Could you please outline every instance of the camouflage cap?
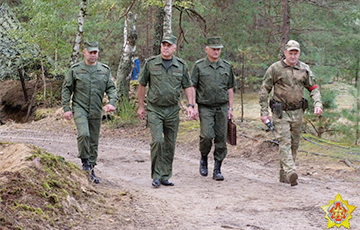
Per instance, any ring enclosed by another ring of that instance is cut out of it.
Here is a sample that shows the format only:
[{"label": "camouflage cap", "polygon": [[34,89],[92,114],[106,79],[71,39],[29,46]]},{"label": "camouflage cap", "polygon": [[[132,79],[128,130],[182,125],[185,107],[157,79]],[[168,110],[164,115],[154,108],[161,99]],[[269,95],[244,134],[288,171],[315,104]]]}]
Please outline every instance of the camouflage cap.
[{"label": "camouflage cap", "polygon": [[221,43],[221,38],[219,37],[211,37],[207,39],[206,46],[210,46],[209,47],[217,49],[218,48],[223,48],[223,45]]},{"label": "camouflage cap", "polygon": [[85,42],[84,44],[84,48],[86,48],[88,52],[97,51],[99,51],[98,44],[98,42]]},{"label": "camouflage cap", "polygon": [[298,42],[294,40],[289,40],[285,46],[285,50],[289,51],[292,50],[296,50],[300,51],[300,46]]},{"label": "camouflage cap", "polygon": [[161,43],[168,42],[166,43],[172,44],[176,44],[177,38],[175,36],[171,35],[167,34],[169,35],[165,35],[163,38]]}]

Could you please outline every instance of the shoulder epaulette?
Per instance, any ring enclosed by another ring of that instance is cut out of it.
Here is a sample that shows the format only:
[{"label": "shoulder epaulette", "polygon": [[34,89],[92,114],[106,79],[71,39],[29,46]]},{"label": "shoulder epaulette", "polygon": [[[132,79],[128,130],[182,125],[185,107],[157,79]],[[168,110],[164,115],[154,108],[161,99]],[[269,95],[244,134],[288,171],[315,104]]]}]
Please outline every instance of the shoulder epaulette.
[{"label": "shoulder epaulette", "polygon": [[178,57],[176,57],[179,62],[183,64],[186,64],[186,62],[182,59]]},{"label": "shoulder epaulette", "polygon": [[202,62],[206,59],[204,58],[202,59],[200,59],[195,62],[195,64],[197,64]]},{"label": "shoulder epaulette", "polygon": [[101,63],[100,62],[101,66],[102,66],[108,69],[109,71],[110,69],[110,67],[108,65]]},{"label": "shoulder epaulette", "polygon": [[153,56],[146,59],[146,61],[148,61],[152,60],[156,58],[156,56]]},{"label": "shoulder epaulette", "polygon": [[80,63],[76,63],[74,64],[69,68],[71,69],[75,67],[80,65]]},{"label": "shoulder epaulette", "polygon": [[227,61],[223,59],[223,62],[231,66],[231,65],[232,64]]}]

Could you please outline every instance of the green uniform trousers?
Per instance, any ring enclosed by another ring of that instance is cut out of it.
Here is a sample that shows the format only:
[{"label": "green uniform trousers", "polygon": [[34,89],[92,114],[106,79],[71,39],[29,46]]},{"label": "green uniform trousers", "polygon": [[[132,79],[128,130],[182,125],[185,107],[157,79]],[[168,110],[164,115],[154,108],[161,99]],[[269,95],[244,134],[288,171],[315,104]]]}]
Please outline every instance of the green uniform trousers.
[{"label": "green uniform trousers", "polygon": [[273,120],[275,132],[277,138],[279,142],[280,164],[280,173],[284,173],[286,175],[291,172],[296,170],[295,162],[297,154],[297,150],[299,146],[300,139],[303,114],[302,108],[297,110],[289,111],[284,111],[281,119],[277,118],[275,114],[273,117]]},{"label": "green uniform trousers", "polygon": [[151,152],[151,175],[152,179],[156,179],[167,180],[172,177],[172,165],[174,157],[175,151],[175,147],[177,135],[179,124],[179,111],[180,109],[178,104],[170,106],[156,106],[149,103],[147,107],[147,111],[148,123],[150,131],[152,136],[152,140],[150,144]]},{"label": "green uniform trousers", "polygon": [[228,110],[228,109],[227,103],[219,106],[207,106],[198,104],[199,115],[200,119],[200,140],[199,149],[202,156],[207,156],[211,150],[213,139],[214,141],[215,148],[214,153],[214,159],[221,161],[224,159],[227,153],[227,147],[226,143],[227,139]]},{"label": "green uniform trousers", "polygon": [[91,165],[96,165],[98,154],[98,147],[100,130],[101,122],[101,118],[97,119],[89,119],[87,115],[83,114],[78,114],[74,113],[74,119],[77,129],[78,134],[77,138],[78,148],[78,157],[82,159],[88,159]]}]

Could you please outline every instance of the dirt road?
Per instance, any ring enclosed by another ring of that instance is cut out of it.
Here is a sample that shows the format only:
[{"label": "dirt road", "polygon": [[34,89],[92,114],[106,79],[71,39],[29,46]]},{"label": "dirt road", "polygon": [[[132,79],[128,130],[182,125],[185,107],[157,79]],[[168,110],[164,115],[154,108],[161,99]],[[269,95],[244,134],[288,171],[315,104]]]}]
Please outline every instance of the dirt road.
[{"label": "dirt road", "polygon": [[[321,206],[329,204],[339,192],[343,200],[347,200],[349,204],[359,206],[352,214],[350,221],[350,229],[360,229],[360,205],[359,186],[360,176],[356,177],[359,173],[343,165],[333,171],[332,166],[325,166],[311,160],[312,156],[300,155],[298,162],[299,185],[294,187],[278,182],[278,164],[276,149],[268,144],[250,144],[254,141],[239,135],[237,147],[229,146],[229,153],[223,164],[222,170],[225,180],[220,182],[214,181],[211,176],[203,177],[198,173],[199,157],[197,142],[191,143],[181,143],[177,145],[173,173],[171,181],[175,183],[175,187],[161,187],[157,189],[151,187],[149,137],[128,139],[118,133],[114,136],[102,131],[99,149],[99,159],[96,171],[101,180],[100,184],[94,186],[94,190],[121,189],[127,191],[132,197],[132,205],[127,212],[119,211],[122,215],[115,215],[111,221],[104,220],[101,216],[90,225],[86,229],[191,229],[214,230],[218,229],[269,230],[312,230],[327,229],[327,220]],[[0,127],[0,140],[5,141],[30,143],[56,155],[62,155],[66,160],[81,165],[77,156],[76,133],[72,125],[64,125],[64,121],[55,121],[43,125],[40,121],[22,125],[8,123]],[[336,177],[337,173],[351,177]],[[120,225],[124,220],[129,222],[125,225]],[[212,172],[213,165],[211,162],[209,171]],[[210,162],[214,161],[211,155]]]}]

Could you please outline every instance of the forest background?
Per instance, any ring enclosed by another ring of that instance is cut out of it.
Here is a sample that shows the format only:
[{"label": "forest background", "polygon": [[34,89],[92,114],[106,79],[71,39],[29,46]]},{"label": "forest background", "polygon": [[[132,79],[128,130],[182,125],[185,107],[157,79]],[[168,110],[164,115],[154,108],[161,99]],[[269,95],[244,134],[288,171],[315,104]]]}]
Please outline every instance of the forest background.
[{"label": "forest background", "polygon": [[[330,136],[337,140],[358,144],[359,138],[359,88],[358,80],[360,65],[360,17],[359,0],[340,1],[336,0],[269,0],[265,1],[245,0],[210,0],[176,1],[172,0],[172,32],[178,39],[176,55],[187,61],[190,69],[195,61],[205,56],[204,45],[206,38],[214,35],[221,36],[224,46],[222,57],[230,62],[234,67],[239,89],[237,93],[253,93],[258,91],[263,76],[269,65],[281,57],[283,44],[290,39],[297,40],[301,45],[301,60],[309,65],[315,74],[322,91],[325,111],[323,117],[319,119],[313,116],[311,105],[305,118],[305,125],[312,127],[312,132],[318,136]],[[113,76],[120,82],[121,65],[126,43],[131,34],[134,38],[132,60],[137,57],[142,65],[146,58],[159,53],[160,38],[163,34],[164,1],[152,0],[83,0],[72,1],[61,0],[1,0],[0,18],[1,22],[0,80],[12,79],[28,81],[41,78],[44,82],[61,81],[74,60],[74,53],[76,42],[80,44],[79,51],[84,41],[98,41],[100,45],[100,61],[111,66]],[[353,107],[339,110],[333,100],[340,91],[333,83],[342,83],[353,86],[350,89],[352,95]],[[52,106],[59,105],[58,94],[45,87],[42,99],[47,98],[45,105]],[[136,110],[135,98],[130,98],[126,106],[120,107],[119,115],[124,118],[124,110]],[[129,28],[125,28],[131,15],[133,32],[128,34]],[[82,31],[79,31],[79,19],[82,11],[83,17]],[[76,41],[80,32],[81,36],[80,42]]]}]

